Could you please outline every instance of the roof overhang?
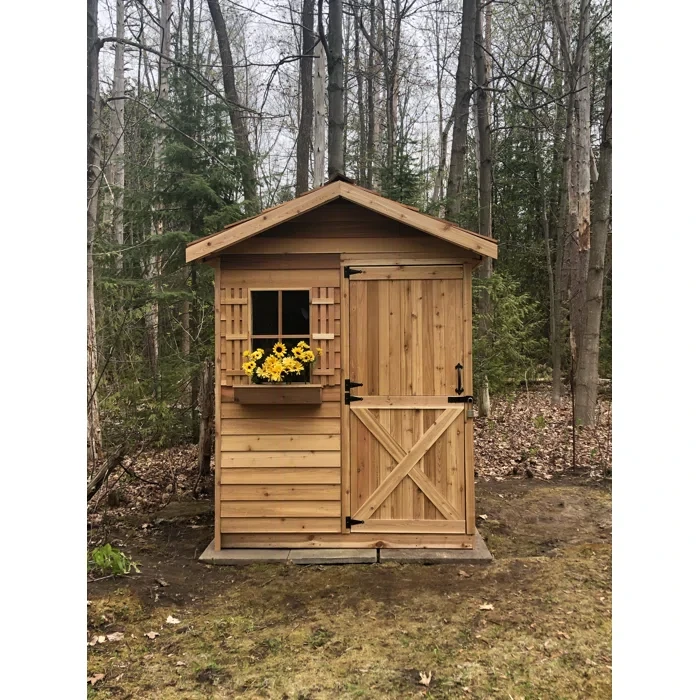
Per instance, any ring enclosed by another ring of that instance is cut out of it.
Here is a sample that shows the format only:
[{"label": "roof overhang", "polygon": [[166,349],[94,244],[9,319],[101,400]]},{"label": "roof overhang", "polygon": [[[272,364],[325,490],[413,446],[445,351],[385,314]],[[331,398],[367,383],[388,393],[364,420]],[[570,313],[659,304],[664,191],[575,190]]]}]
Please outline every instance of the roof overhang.
[{"label": "roof overhang", "polygon": [[479,255],[497,259],[498,246],[495,240],[461,228],[445,220],[436,218],[416,211],[412,208],[381,196],[376,193],[357,186],[343,180],[337,180],[268,210],[256,216],[236,223],[219,232],[192,242],[186,247],[186,259],[188,263],[213,255],[265,231],[337,199],[342,198],[386,217],[400,222]]}]

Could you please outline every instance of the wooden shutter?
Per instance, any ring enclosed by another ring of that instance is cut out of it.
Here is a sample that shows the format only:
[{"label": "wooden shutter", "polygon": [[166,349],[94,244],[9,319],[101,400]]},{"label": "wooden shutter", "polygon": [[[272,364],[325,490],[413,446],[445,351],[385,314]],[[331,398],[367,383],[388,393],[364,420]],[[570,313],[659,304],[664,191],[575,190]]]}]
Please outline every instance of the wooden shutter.
[{"label": "wooden shutter", "polygon": [[221,344],[221,385],[226,386],[232,386],[247,383],[245,374],[241,368],[243,360],[242,353],[248,347],[249,337],[248,289],[240,287],[221,286],[221,313],[220,322]]},{"label": "wooden shutter", "polygon": [[340,385],[340,287],[317,287],[312,289],[311,310],[311,338],[310,343],[314,352],[318,346],[323,351],[321,356],[314,365],[313,376],[320,378],[320,384],[327,386]]}]

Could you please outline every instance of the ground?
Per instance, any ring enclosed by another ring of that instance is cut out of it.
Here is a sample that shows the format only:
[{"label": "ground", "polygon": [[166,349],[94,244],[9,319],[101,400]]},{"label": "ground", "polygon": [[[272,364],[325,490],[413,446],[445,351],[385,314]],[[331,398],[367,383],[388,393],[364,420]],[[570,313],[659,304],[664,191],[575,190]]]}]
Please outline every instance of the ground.
[{"label": "ground", "polygon": [[[139,563],[140,573],[88,581],[88,631],[88,696],[96,698],[213,698],[285,698],[289,700],[336,698],[609,698],[611,694],[611,494],[609,474],[609,421],[581,439],[579,455],[588,455],[588,464],[566,468],[566,415],[552,415],[530,396],[496,407],[493,425],[481,423],[482,461],[477,486],[478,525],[496,561],[489,565],[384,564],[339,566],[254,565],[243,567],[216,567],[196,561],[214,532],[209,496],[193,500],[176,484],[184,469],[169,469],[170,492],[147,485],[140,491],[121,481],[129,505],[91,512],[90,546],[108,540]],[[189,464],[187,451],[178,454]]]}]

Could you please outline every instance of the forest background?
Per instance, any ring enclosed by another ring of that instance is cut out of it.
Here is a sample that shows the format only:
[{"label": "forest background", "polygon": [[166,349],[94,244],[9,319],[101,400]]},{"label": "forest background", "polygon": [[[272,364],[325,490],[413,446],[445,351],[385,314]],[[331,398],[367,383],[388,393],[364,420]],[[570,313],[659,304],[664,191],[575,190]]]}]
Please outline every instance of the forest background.
[{"label": "forest background", "polygon": [[528,0],[524,2],[457,0],[258,0],[88,0],[88,443],[90,460],[101,460],[107,451],[199,441],[200,408],[211,388],[207,363],[213,355],[211,270],[183,261],[186,243],[302,193],[341,172],[366,188],[499,240],[499,261],[480,265],[475,296],[475,376],[480,416],[490,416],[490,394],[504,395],[526,381],[551,380],[551,403],[557,407],[566,388],[572,388],[576,424],[595,426],[599,377],[611,380],[612,306],[611,207],[612,177],[612,82],[611,3],[607,0]]}]

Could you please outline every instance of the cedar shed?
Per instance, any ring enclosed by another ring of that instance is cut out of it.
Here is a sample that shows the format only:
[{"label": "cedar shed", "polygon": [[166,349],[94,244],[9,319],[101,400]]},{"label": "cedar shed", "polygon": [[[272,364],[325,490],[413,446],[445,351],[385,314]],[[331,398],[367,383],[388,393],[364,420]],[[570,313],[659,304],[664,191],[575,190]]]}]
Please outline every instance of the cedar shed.
[{"label": "cedar shed", "polygon": [[[203,261],[215,268],[215,551],[228,548],[473,548],[475,533],[472,386],[472,272],[484,256],[497,258],[497,242],[388,199],[341,178],[187,246],[186,262]],[[324,351],[306,374],[293,383],[253,383],[242,368],[244,351],[260,347],[269,351],[277,340],[291,346],[301,340]]]}]

